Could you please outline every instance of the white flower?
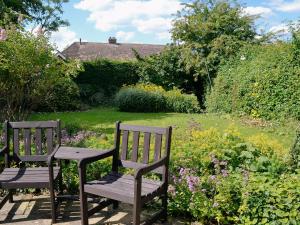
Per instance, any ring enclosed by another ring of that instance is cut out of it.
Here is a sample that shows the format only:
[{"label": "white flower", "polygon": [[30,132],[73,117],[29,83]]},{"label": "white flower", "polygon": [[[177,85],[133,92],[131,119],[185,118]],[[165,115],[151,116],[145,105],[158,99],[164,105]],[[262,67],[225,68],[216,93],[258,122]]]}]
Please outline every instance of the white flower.
[{"label": "white flower", "polygon": [[247,59],[246,58],[243,54],[240,59],[241,60],[243,61]]}]

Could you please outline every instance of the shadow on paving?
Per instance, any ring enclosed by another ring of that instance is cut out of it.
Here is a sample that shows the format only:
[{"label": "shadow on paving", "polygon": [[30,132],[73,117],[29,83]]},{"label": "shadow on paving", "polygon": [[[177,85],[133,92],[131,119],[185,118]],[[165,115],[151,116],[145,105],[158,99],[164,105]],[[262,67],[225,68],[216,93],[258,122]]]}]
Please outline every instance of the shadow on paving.
[{"label": "shadow on paving", "polygon": [[[27,195],[15,197],[17,200],[13,203],[6,203],[4,207],[0,210],[0,224],[27,225],[39,224],[40,225],[51,225],[51,216],[50,203],[49,198],[44,196],[34,197],[33,198]],[[114,210],[110,207],[96,213],[94,216],[89,219],[89,225],[104,224],[131,224],[132,216],[131,209],[132,211],[132,206],[125,204],[120,204],[119,210]],[[78,201],[65,201],[60,204],[59,215],[57,220],[57,224],[62,225],[80,225],[80,206]],[[170,221],[164,225],[173,224],[187,224],[187,223],[176,221],[178,222],[173,221],[173,222]],[[145,212],[142,217],[142,219],[145,219],[147,215],[151,214],[151,212]]]}]

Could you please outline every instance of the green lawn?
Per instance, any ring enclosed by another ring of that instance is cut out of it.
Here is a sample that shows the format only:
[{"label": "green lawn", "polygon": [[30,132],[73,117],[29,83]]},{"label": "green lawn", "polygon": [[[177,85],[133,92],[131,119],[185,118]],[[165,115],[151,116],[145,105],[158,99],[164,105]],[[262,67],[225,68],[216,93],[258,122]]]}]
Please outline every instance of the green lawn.
[{"label": "green lawn", "polygon": [[37,114],[32,115],[30,119],[33,120],[41,120],[58,119],[62,120],[63,124],[78,126],[83,129],[90,130],[101,131],[110,134],[112,134],[114,130],[114,123],[119,120],[131,124],[136,124],[156,126],[165,126],[170,125],[174,126],[174,135],[178,137],[184,134],[187,129],[192,126],[196,126],[202,129],[215,128],[221,132],[228,128],[233,126],[240,132],[241,136],[246,138],[253,135],[261,133],[267,135],[272,140],[276,140],[282,144],[285,148],[289,148],[292,144],[297,126],[296,122],[289,122],[285,124],[269,123],[267,125],[263,124],[253,125],[252,121],[234,117],[229,115],[201,114],[190,114],[168,113],[129,113],[119,112],[113,108],[96,108],[91,110],[82,112],[47,113]]}]

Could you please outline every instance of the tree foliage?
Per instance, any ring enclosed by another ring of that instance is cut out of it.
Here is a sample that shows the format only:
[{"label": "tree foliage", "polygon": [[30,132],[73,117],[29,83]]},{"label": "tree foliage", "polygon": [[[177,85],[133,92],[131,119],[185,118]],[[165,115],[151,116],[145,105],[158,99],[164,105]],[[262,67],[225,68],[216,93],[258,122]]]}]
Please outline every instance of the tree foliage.
[{"label": "tree foliage", "polygon": [[185,70],[192,76],[194,89],[196,90],[196,94],[202,104],[204,101],[203,97],[207,87],[210,87],[221,62],[236,54],[240,47],[246,43],[254,43],[258,41],[255,38],[256,34],[254,23],[255,17],[246,15],[240,5],[234,1],[228,0],[197,0],[192,3],[185,4],[183,10],[179,12],[175,20],[172,30],[172,37],[175,43],[180,47],[182,52],[181,56]]},{"label": "tree foliage", "polygon": [[23,32],[13,29],[7,31],[9,37],[4,41],[0,41],[0,103],[1,107],[0,112],[0,119],[21,120],[26,118],[43,100],[47,96],[51,94],[50,91],[61,79],[70,79],[80,69],[79,64],[75,61],[65,62],[57,58],[53,53],[53,49],[46,38],[42,35],[37,37],[33,36],[31,33]]},{"label": "tree foliage", "polygon": [[185,90],[186,93],[192,91],[191,79],[190,75],[186,73],[183,62],[181,58],[181,48],[174,45],[170,45],[165,48],[161,53],[144,58],[138,58],[139,63],[138,64],[138,71],[141,81],[145,83],[153,83],[163,87],[168,90],[172,89],[174,87]]},{"label": "tree foliage", "polygon": [[61,18],[63,12],[62,7],[63,3],[69,2],[66,0],[6,0],[0,0],[0,26],[6,26],[10,24],[20,24],[25,25],[29,23],[33,23],[35,27],[40,27],[44,31],[53,31],[57,30],[60,26],[64,25],[68,25],[67,21]]}]

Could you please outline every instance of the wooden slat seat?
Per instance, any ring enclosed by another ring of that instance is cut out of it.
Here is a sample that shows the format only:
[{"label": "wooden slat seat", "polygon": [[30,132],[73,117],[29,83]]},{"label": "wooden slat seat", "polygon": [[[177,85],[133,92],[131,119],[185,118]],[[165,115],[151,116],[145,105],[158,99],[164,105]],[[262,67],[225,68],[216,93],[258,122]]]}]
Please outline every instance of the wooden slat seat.
[{"label": "wooden slat seat", "polygon": [[[134,203],[134,177],[129,175],[125,175],[117,173],[111,173],[99,180],[88,182],[84,185],[84,189],[86,193],[88,193],[96,195],[100,195],[109,199],[113,199],[127,203],[132,204]],[[142,182],[141,197],[143,202],[143,198],[148,198],[155,193],[157,193],[162,187],[162,182],[158,181],[151,180],[143,178]]]},{"label": "wooden slat seat", "polygon": [[[1,174],[0,175],[0,186],[1,188],[10,189],[10,188],[14,189],[15,187],[22,188],[33,188],[31,187],[40,188],[49,188],[49,168],[47,167],[36,167],[34,168],[5,168]],[[53,167],[54,180],[58,177],[60,169],[59,167]]]}]

